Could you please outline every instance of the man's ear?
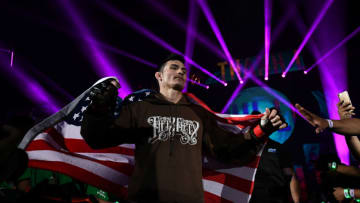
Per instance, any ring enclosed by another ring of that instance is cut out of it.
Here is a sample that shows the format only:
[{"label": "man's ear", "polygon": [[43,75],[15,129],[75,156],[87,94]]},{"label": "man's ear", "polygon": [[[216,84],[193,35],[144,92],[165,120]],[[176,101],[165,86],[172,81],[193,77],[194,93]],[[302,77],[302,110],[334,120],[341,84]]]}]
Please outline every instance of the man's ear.
[{"label": "man's ear", "polygon": [[156,72],[155,74],[155,78],[159,81],[162,81],[162,76],[160,72]]}]

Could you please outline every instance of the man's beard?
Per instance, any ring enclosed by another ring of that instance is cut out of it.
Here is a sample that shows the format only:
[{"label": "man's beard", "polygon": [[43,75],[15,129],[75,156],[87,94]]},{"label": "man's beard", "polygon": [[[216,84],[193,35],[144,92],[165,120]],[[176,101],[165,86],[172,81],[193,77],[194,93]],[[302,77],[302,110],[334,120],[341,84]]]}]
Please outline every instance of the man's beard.
[{"label": "man's beard", "polygon": [[184,89],[184,85],[179,84],[175,84],[173,87],[173,89],[180,91],[182,91]]}]

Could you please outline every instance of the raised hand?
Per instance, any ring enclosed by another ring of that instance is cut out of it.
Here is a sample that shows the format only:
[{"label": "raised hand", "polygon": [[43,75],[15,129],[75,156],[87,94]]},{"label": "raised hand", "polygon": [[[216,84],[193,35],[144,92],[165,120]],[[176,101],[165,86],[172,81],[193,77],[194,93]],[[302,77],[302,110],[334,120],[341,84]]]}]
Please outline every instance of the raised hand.
[{"label": "raised hand", "polygon": [[286,128],[288,124],[285,121],[281,114],[279,114],[278,110],[274,109],[272,109],[266,108],[266,109],[262,118],[261,117],[260,125],[263,130],[268,133],[271,133],[277,130],[281,129]]},{"label": "raised hand", "polygon": [[323,132],[326,128],[330,127],[329,126],[328,122],[324,119],[314,114],[306,109],[300,105],[299,104],[295,104],[295,106],[297,109],[306,119],[312,126],[316,127],[315,131],[316,131],[317,134]]},{"label": "raised hand", "polygon": [[99,113],[104,112],[102,113],[107,112],[113,108],[116,102],[116,100],[118,93],[117,89],[121,87],[120,86],[119,83],[115,80],[107,80],[100,83],[93,87],[90,91],[90,97],[92,101],[91,108],[92,109]]},{"label": "raised hand", "polygon": [[354,110],[355,110],[355,106],[354,108],[351,103],[345,103],[344,101],[340,101],[337,105],[339,115],[341,119],[350,118],[354,115],[355,115]]}]

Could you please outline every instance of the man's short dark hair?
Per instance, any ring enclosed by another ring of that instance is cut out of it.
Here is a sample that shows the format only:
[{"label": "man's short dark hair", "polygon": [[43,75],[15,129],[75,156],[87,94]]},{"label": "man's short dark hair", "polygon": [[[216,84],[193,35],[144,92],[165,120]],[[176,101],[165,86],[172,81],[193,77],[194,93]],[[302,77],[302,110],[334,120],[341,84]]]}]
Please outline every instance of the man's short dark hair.
[{"label": "man's short dark hair", "polygon": [[160,64],[158,68],[158,72],[162,72],[167,62],[173,60],[177,60],[183,62],[181,63],[185,63],[185,60],[183,56],[176,54],[172,53],[168,55],[168,57],[163,60]]}]

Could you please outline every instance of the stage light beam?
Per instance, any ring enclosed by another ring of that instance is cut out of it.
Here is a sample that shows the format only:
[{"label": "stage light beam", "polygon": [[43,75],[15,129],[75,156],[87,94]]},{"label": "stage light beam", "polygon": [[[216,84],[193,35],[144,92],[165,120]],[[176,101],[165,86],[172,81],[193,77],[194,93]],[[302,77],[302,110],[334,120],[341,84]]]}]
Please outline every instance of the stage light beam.
[{"label": "stage light beam", "polygon": [[[294,14],[295,6],[293,6],[289,8],[285,14],[281,19],[280,23],[275,26],[272,39],[271,39],[273,44],[277,41],[278,37],[289,21],[293,16]],[[246,74],[242,84],[240,81],[240,83],[232,94],[223,108],[221,112],[221,113],[225,113],[228,109],[231,104],[238,94],[242,89],[250,78],[250,77]],[[255,61],[251,66],[248,72],[252,73],[257,65],[259,64],[263,57],[264,49],[263,47],[258,53],[256,57]]]},{"label": "stage light beam", "polygon": [[[187,29],[186,36],[185,52],[185,56],[192,58],[194,47],[194,38],[196,37],[196,33],[197,29],[196,28],[198,14],[197,10],[198,11],[194,0],[189,0],[189,12]],[[185,61],[185,67],[187,70],[186,74],[188,79],[190,76],[190,70],[191,66],[190,66],[188,61]],[[188,91],[187,90],[188,85],[188,81],[186,81],[183,91],[184,92]]]},{"label": "stage light beam", "polygon": [[118,10],[112,7],[101,1],[97,1],[100,6],[119,20],[123,22],[135,30],[139,33],[166,49],[176,54],[181,55],[183,56],[186,61],[187,59],[189,63],[203,72],[217,81],[224,85],[225,85],[225,82],[220,79],[198,64],[190,58],[186,56],[171,45],[159,37],[149,30],[144,27],[128,16],[124,14]]},{"label": "stage light beam", "polygon": [[13,49],[11,52],[10,66],[11,67],[13,67],[14,53]]},{"label": "stage light beam", "polygon": [[360,32],[360,26],[359,26],[351,33],[347,36],[335,46],[331,49],[325,54],[316,62],[309,68],[303,72],[306,74],[310,71],[316,66],[319,64],[325,59],[329,56],[340,47],[343,45],[357,34]]},{"label": "stage light beam", "polygon": [[271,0],[264,0],[264,13],[265,29],[264,27],[265,35],[265,74],[265,80],[268,80],[269,76],[269,68],[270,44],[271,20]]},{"label": "stage light beam", "polygon": [[236,74],[237,78],[241,83],[242,79],[236,65],[235,64],[233,59],[223,38],[220,30],[216,23],[215,19],[212,14],[210,9],[206,2],[206,0],[197,0],[197,1],[199,5],[206,17],[210,25],[224,52],[228,61]]},{"label": "stage light beam", "polygon": [[113,66],[110,61],[100,49],[96,45],[93,41],[96,41],[91,34],[90,30],[84,25],[86,25],[78,14],[76,10],[73,6],[69,0],[60,0],[60,4],[68,14],[71,19],[78,29],[78,30],[83,37],[83,39],[87,46],[90,53],[90,58],[93,62],[96,67],[95,70],[100,77],[113,76],[117,77],[120,83],[121,87],[119,90],[119,96],[124,98],[125,97],[132,92],[132,91],[126,80]]},{"label": "stage light beam", "polygon": [[287,67],[283,73],[283,75],[286,75],[289,70],[295,61],[306,44],[321,21],[325,15],[327,11],[333,2],[335,0],[327,0],[327,1],[323,7],[322,8],[319,14],[316,18],[305,37],[296,51],[293,57]]},{"label": "stage light beam", "polygon": [[[157,14],[160,14],[164,16],[169,20],[185,31],[191,33],[189,34],[198,40],[198,41],[220,58],[226,60],[226,57],[224,53],[220,50],[218,46],[211,42],[211,40],[200,32],[195,32],[195,30],[188,30],[187,27],[188,27],[186,23],[181,19],[177,16],[175,15],[173,11],[166,7],[158,1],[148,0],[144,1],[149,4],[149,5],[153,7]],[[189,1],[193,2],[193,0]]]},{"label": "stage light beam", "polygon": [[207,85],[205,85],[201,83],[191,79],[188,79],[186,80],[192,83],[202,87],[206,89],[209,89],[209,86]]}]

